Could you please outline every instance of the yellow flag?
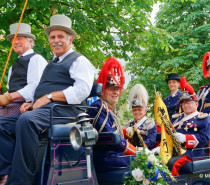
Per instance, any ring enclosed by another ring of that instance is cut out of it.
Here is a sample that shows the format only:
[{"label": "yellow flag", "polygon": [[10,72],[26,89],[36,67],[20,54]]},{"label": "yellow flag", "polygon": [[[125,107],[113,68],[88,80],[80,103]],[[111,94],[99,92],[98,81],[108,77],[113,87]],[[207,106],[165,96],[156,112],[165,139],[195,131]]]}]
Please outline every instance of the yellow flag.
[{"label": "yellow flag", "polygon": [[167,118],[163,120],[169,120],[168,112],[165,104],[162,99],[160,95],[160,93],[156,93],[156,96],[154,108],[154,114],[156,123],[161,127],[161,136],[160,151],[160,155],[162,158],[165,164],[167,164],[167,163],[172,156],[173,150],[173,141],[171,137],[165,132],[165,128],[162,117],[163,119],[163,117]]}]

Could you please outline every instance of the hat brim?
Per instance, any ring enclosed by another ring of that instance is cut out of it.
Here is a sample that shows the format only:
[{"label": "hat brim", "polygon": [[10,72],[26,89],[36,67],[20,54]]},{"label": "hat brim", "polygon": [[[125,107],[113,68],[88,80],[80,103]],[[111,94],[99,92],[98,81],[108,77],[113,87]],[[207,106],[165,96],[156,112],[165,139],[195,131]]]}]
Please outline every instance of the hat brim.
[{"label": "hat brim", "polygon": [[179,103],[182,103],[184,100],[188,100],[198,102],[198,100],[197,99],[189,98],[183,98],[185,99],[181,99],[180,98]]},{"label": "hat brim", "polygon": [[123,87],[116,84],[106,84],[106,87],[116,87],[123,88]]},{"label": "hat brim", "polygon": [[69,33],[69,34],[74,36],[75,38],[75,34],[76,34],[74,30],[68,27],[63,26],[59,25],[54,25],[50,26],[49,25],[46,29],[45,27],[45,31],[44,29],[46,35],[49,36],[50,32],[54,30],[61,30],[66,32]]},{"label": "hat brim", "polygon": [[167,78],[166,80],[167,84],[169,80],[178,80],[176,81],[180,82],[180,78]]},{"label": "hat brim", "polygon": [[132,105],[132,108],[137,107],[143,107],[143,105]]},{"label": "hat brim", "polygon": [[[32,34],[28,33],[18,33],[17,36],[19,36],[31,38],[34,40],[37,38]],[[10,34],[6,37],[8,41],[12,41],[13,37],[14,39],[15,34]]]}]

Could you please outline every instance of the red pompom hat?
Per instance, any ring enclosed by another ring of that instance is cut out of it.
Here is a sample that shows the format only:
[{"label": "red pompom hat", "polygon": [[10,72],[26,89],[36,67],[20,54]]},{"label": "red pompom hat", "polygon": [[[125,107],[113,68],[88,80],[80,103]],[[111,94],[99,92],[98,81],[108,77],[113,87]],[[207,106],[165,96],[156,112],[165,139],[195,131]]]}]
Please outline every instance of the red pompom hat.
[{"label": "red pompom hat", "polygon": [[202,66],[203,74],[204,78],[208,79],[207,78],[208,72],[207,67],[210,66],[210,52],[207,52],[204,56]]},{"label": "red pompom hat", "polygon": [[104,65],[100,72],[97,81],[96,79],[96,83],[101,83],[103,84],[103,88],[102,90],[104,93],[105,86],[116,86],[121,87],[120,94],[122,91],[122,90],[124,83],[124,74],[122,65],[113,57],[111,57],[106,60]]},{"label": "red pompom hat", "polygon": [[181,96],[180,99],[180,103],[184,100],[191,100],[198,101],[198,100],[195,93],[193,88],[187,81],[186,77],[182,77],[180,80],[180,87],[182,91],[183,91]]}]

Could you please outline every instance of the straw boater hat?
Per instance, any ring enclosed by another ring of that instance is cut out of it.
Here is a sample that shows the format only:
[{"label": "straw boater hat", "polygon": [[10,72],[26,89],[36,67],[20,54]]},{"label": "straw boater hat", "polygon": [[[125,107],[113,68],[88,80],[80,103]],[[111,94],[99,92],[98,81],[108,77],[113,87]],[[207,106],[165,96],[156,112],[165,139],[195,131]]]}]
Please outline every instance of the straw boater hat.
[{"label": "straw boater hat", "polygon": [[[31,26],[28,24],[24,23],[20,23],[20,25],[17,36],[20,36],[32,38],[34,41],[36,37],[32,34],[31,33]],[[18,26],[18,23],[13,23],[15,24],[11,24],[10,27],[10,33],[7,37],[6,36],[7,40],[11,41],[14,37]]]},{"label": "straw boater hat", "polygon": [[49,36],[49,33],[54,30],[60,30],[65,31],[71,35],[75,36],[75,31],[71,28],[72,24],[72,22],[70,18],[64,15],[53,15],[52,17],[51,15],[50,22],[50,26],[49,26],[44,30],[47,36]]}]

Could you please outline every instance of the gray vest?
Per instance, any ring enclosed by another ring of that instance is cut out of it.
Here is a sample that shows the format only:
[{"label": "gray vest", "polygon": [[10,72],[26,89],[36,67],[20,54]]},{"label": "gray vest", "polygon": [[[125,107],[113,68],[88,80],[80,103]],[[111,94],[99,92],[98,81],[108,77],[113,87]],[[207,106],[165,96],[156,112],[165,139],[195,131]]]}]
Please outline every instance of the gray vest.
[{"label": "gray vest", "polygon": [[73,86],[75,80],[70,77],[69,70],[72,64],[81,54],[78,53],[74,51],[68,55],[59,63],[54,63],[52,62],[47,65],[42,75],[40,82],[35,91],[34,98],[35,101],[39,98],[45,95],[55,91],[61,91],[69,87],[69,86]]},{"label": "gray vest", "polygon": [[28,65],[31,57],[35,55],[37,53],[31,53],[31,54],[18,58],[12,67],[12,71],[11,76],[9,82],[9,87],[8,91],[9,93],[18,91],[19,90],[23,88],[27,85],[27,77]]}]

